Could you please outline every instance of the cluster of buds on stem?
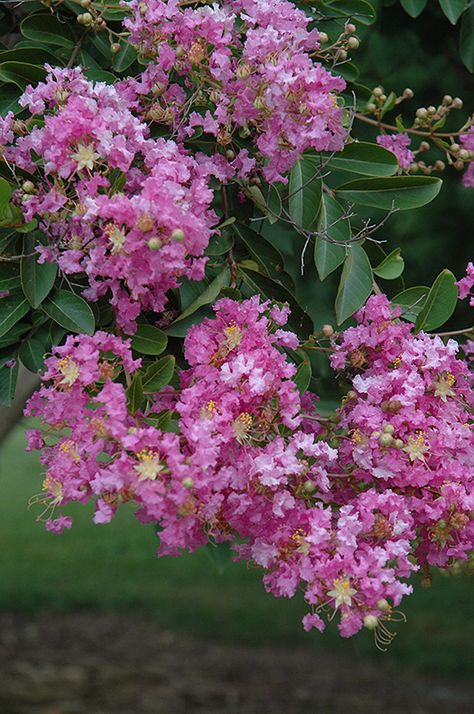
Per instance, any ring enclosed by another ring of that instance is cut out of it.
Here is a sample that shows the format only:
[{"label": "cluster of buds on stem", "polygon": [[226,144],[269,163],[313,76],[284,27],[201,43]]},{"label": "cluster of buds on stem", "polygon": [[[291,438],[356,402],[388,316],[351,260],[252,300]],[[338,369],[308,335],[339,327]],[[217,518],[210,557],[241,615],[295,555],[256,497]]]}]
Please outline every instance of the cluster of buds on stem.
[{"label": "cluster of buds on stem", "polygon": [[360,45],[360,39],[355,35],[357,28],[353,23],[348,22],[345,26],[344,31],[336,40],[329,45],[330,40],[328,35],[324,32],[319,32],[319,43],[325,47],[319,49],[314,55],[328,62],[328,58],[335,64],[346,61],[350,52],[358,49]]}]

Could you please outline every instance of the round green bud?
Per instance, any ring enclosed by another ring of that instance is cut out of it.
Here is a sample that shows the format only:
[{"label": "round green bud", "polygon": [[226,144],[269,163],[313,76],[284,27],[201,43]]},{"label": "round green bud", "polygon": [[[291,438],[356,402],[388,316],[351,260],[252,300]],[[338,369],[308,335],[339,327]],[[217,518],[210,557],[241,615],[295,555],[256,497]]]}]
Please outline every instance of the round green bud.
[{"label": "round green bud", "polygon": [[371,112],[371,113],[375,112],[376,108],[376,105],[373,103],[368,103],[366,106],[367,111]]},{"label": "round green bud", "polygon": [[377,604],[377,608],[381,611],[383,612],[387,612],[390,608],[390,606],[387,600],[383,598],[383,599],[378,600]]},{"label": "round green bud", "polygon": [[162,246],[162,241],[157,237],[154,237],[150,238],[147,244],[150,249],[153,250],[157,250],[161,248]]},{"label": "round green bud", "polygon": [[175,52],[176,58],[180,59],[184,57],[185,53],[185,48],[181,45],[177,45]]},{"label": "round green bud", "polygon": [[416,110],[416,117],[420,119],[426,119],[428,115],[428,112],[426,108],[422,107]]},{"label": "round green bud", "polygon": [[429,106],[427,110],[429,114],[434,114],[436,113],[436,109],[433,105]]},{"label": "round green bud", "polygon": [[391,434],[393,434],[395,431],[395,427],[391,424],[386,424],[383,428],[384,433]]},{"label": "round green bud", "polygon": [[366,615],[364,618],[363,623],[365,628],[371,631],[372,631],[377,628],[378,623],[378,619],[376,616],[372,615]]},{"label": "round green bud", "polygon": [[329,36],[324,32],[319,32],[318,38],[321,45],[322,44],[326,44],[329,40]]},{"label": "round green bud", "polygon": [[403,449],[404,447],[404,443],[401,439],[397,438],[394,442],[394,447],[399,450]]},{"label": "round green bud", "polygon": [[189,489],[193,487],[194,486],[194,482],[193,478],[188,476],[182,479],[182,484],[184,488]]},{"label": "round green bud", "polygon": [[442,101],[444,105],[451,105],[453,101],[453,100],[452,96],[448,95],[445,95]]},{"label": "round green bud", "polygon": [[380,98],[383,94],[383,88],[379,86],[374,88],[372,93],[375,97]]},{"label": "round green bud", "polygon": [[346,50],[341,49],[338,52],[337,58],[342,61],[344,61],[346,60],[348,55]]},{"label": "round green bud", "polygon": [[381,434],[380,431],[376,430],[371,433],[371,437],[375,438],[379,438]]},{"label": "round green bud", "polygon": [[321,331],[324,336],[329,338],[330,337],[334,335],[334,329],[332,325],[328,324],[324,324],[322,327]]},{"label": "round green bud", "polygon": [[384,448],[386,448],[392,445],[394,440],[391,434],[386,433],[382,433],[379,439],[379,441],[380,445]]},{"label": "round green bud", "polygon": [[171,235],[171,239],[174,241],[181,242],[185,239],[185,234],[183,230],[179,228],[177,228],[172,231]]},{"label": "round green bud", "polygon": [[354,50],[359,48],[360,44],[360,42],[358,38],[353,36],[354,37],[350,37],[347,41],[347,44],[349,48]]},{"label": "round green bud", "polygon": [[316,485],[313,481],[309,480],[306,480],[303,485],[303,489],[305,493],[310,494],[314,493],[316,490]]},{"label": "round green bud", "polygon": [[25,180],[22,185],[22,189],[26,194],[30,194],[34,193],[35,189],[35,186],[33,182],[29,180]]},{"label": "round green bud", "polygon": [[380,97],[380,101],[383,103],[385,103],[387,100],[387,96],[386,94],[382,94]]},{"label": "round green bud", "polygon": [[112,43],[110,47],[112,54],[117,54],[119,51],[120,53],[121,45],[118,43]]},{"label": "round green bud", "polygon": [[469,160],[470,156],[470,152],[469,151],[465,149],[461,149],[459,152],[459,158],[463,160],[464,161]]},{"label": "round green bud", "polygon": [[444,171],[446,167],[445,162],[444,162],[441,160],[437,160],[435,163],[434,167],[436,171]]},{"label": "round green bud", "polygon": [[229,149],[229,150],[226,151],[226,157],[229,161],[233,161],[235,158],[235,152]]},{"label": "round green bud", "polygon": [[81,24],[87,26],[91,25],[94,21],[93,17],[90,13],[86,12],[78,16],[77,21]]}]

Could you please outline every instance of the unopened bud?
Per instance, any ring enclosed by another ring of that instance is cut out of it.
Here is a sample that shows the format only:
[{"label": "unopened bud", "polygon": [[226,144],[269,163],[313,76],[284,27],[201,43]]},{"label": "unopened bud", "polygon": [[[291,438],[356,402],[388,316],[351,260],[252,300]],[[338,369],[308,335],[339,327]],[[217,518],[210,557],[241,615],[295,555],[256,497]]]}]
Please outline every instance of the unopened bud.
[{"label": "unopened bud", "polygon": [[334,335],[334,329],[332,325],[328,324],[324,324],[321,331],[324,336],[329,338],[330,337]]},{"label": "unopened bud", "polygon": [[448,95],[445,95],[442,101],[444,105],[451,105],[453,101],[453,100],[452,96]]},{"label": "unopened bud", "polygon": [[420,119],[426,119],[428,115],[428,112],[426,108],[422,107],[416,110],[416,117]]},{"label": "unopened bud", "polygon": [[419,146],[419,150],[422,152],[427,151],[430,149],[430,144],[426,141],[422,141]]},{"label": "unopened bud", "polygon": [[380,97],[380,101],[383,103],[385,103],[387,100],[387,96],[386,94],[382,94]]},{"label": "unopened bud", "polygon": [[347,58],[348,54],[346,50],[342,49],[338,51],[337,58],[342,61],[345,61]]},{"label": "unopened bud", "polygon": [[402,96],[406,99],[411,99],[414,97],[414,93],[412,89],[410,88],[404,88]]},{"label": "unopened bud", "polygon": [[364,627],[371,631],[372,631],[377,628],[378,623],[378,619],[376,616],[372,615],[366,615],[363,621]]},{"label": "unopened bud", "polygon": [[235,153],[233,150],[229,149],[226,152],[226,157],[229,161],[233,161],[235,158]]},{"label": "unopened bud", "polygon": [[452,108],[455,109],[459,110],[462,109],[463,105],[463,101],[458,97],[457,97],[453,100],[452,104]]},{"label": "unopened bud", "polygon": [[460,145],[456,143],[452,143],[454,144],[451,144],[450,148],[453,153],[456,153],[460,151]]},{"label": "unopened bud", "polygon": [[374,88],[372,93],[375,97],[380,98],[383,94],[383,88],[379,86]]},{"label": "unopened bud", "polygon": [[382,433],[379,439],[380,447],[381,445],[384,449],[392,445],[394,440],[391,434],[386,433]]},{"label": "unopened bud", "polygon": [[427,589],[431,587],[432,587],[432,577],[430,576],[426,576],[421,579],[420,584],[422,588]]},{"label": "unopened bud", "polygon": [[461,160],[459,159],[454,162],[454,168],[458,171],[462,171],[464,168],[464,162]]},{"label": "unopened bud", "polygon": [[85,26],[90,26],[93,22],[94,21],[93,17],[90,13],[86,12],[86,13],[79,14],[77,18],[77,22]]},{"label": "unopened bud", "polygon": [[264,109],[266,105],[265,106],[265,102],[264,98],[259,95],[255,98],[255,99],[253,103],[254,107],[258,110]]},{"label": "unopened bud", "polygon": [[99,17],[96,21],[96,28],[98,32],[105,30],[107,26],[106,21],[101,17]]},{"label": "unopened bud", "polygon": [[35,186],[33,182],[29,180],[27,180],[23,182],[22,186],[22,190],[27,194],[31,194],[35,192]]},{"label": "unopened bud", "polygon": [[304,483],[303,488],[305,493],[311,494],[315,492],[316,490],[316,485],[314,482],[310,480],[306,480]]},{"label": "unopened bud", "polygon": [[441,160],[437,160],[434,165],[434,169],[437,171],[444,171],[446,167],[444,162]]},{"label": "unopened bud", "polygon": [[185,238],[185,234],[183,230],[179,228],[173,230],[171,234],[171,238],[173,241],[182,242]]},{"label": "unopened bud", "polygon": [[110,47],[112,54],[117,54],[119,51],[120,53],[121,45],[118,43],[112,43]]},{"label": "unopened bud", "polygon": [[157,237],[152,237],[148,242],[148,247],[152,250],[156,250],[160,249],[162,245],[162,241]]},{"label": "unopened bud", "polygon": [[404,445],[404,443],[401,439],[397,438],[396,440],[395,438],[394,444],[393,444],[395,448],[399,450],[403,449]]},{"label": "unopened bud", "polygon": [[150,215],[145,213],[145,214],[140,215],[138,219],[136,224],[137,228],[141,231],[146,232],[151,231],[154,226],[154,220]]},{"label": "unopened bud", "polygon": [[92,2],[92,0],[81,0],[80,4],[83,8],[87,8],[91,6]]},{"label": "unopened bud", "polygon": [[358,38],[353,36],[347,40],[347,44],[349,48],[354,50],[356,49],[360,46],[360,42]]},{"label": "unopened bud", "polygon": [[251,73],[251,67],[247,64],[242,64],[237,67],[236,71],[236,75],[237,79],[246,79],[250,77]]},{"label": "unopened bud", "polygon": [[327,33],[323,32],[319,32],[318,38],[321,45],[322,44],[326,44],[329,40]]},{"label": "unopened bud", "polygon": [[386,424],[383,428],[384,433],[389,434],[393,434],[395,431],[395,427],[391,424]]},{"label": "unopened bud", "polygon": [[380,611],[385,612],[389,610],[390,606],[388,602],[385,598],[378,600],[377,605],[377,607]]},{"label": "unopened bud", "polygon": [[193,487],[194,486],[194,482],[193,478],[188,476],[182,479],[182,484],[184,488],[189,489]]},{"label": "unopened bud", "polygon": [[459,152],[459,158],[463,160],[464,161],[466,161],[470,159],[470,153],[469,151],[465,149],[461,149]]},{"label": "unopened bud", "polygon": [[349,390],[347,394],[347,399],[352,400],[357,398],[357,393],[353,390]]},{"label": "unopened bud", "polygon": [[355,24],[351,23],[348,23],[345,28],[346,32],[346,33],[351,34],[355,33],[357,29]]},{"label": "unopened bud", "polygon": [[185,53],[185,50],[183,46],[178,44],[175,50],[175,54],[176,58],[180,59],[184,57]]},{"label": "unopened bud", "polygon": [[429,114],[435,114],[436,112],[436,107],[430,105],[427,110]]},{"label": "unopened bud", "polygon": [[375,112],[376,108],[376,105],[373,103],[368,103],[366,106],[367,111],[371,113]]}]

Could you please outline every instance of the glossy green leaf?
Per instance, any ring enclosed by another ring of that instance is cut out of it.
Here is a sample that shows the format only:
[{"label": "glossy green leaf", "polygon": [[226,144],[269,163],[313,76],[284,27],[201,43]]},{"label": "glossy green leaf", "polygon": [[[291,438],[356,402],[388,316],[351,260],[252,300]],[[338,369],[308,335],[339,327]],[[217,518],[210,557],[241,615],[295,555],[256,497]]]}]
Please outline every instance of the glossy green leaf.
[{"label": "glossy green leaf", "polygon": [[351,316],[363,305],[371,293],[373,286],[373,282],[372,271],[368,257],[364,249],[359,244],[353,243],[345,260],[337,294],[335,305],[337,321],[339,325]]},{"label": "glossy green leaf", "polygon": [[12,290],[20,285],[20,272],[18,263],[7,261],[0,261],[0,291]]},{"label": "glossy green leaf", "polygon": [[192,302],[179,316],[174,322],[173,325],[191,315],[203,306],[213,302],[217,297],[221,289],[224,285],[229,273],[227,268],[220,272],[202,293],[199,297]]},{"label": "glossy green leaf", "polygon": [[26,315],[30,309],[30,304],[24,295],[20,292],[15,292],[8,296],[0,299],[0,336],[5,335],[10,329],[14,325]]},{"label": "glossy green leaf", "polygon": [[353,142],[345,146],[344,150],[333,155],[328,164],[332,168],[351,172],[367,176],[380,177],[386,177],[394,175],[398,168],[398,163],[394,154],[381,146],[367,142]]},{"label": "glossy green leaf", "polygon": [[9,329],[7,333],[0,338],[0,349],[17,343],[21,337],[31,330],[31,324],[28,323],[18,322]]},{"label": "glossy green leaf", "polygon": [[320,235],[315,238],[314,258],[319,277],[322,281],[345,261],[347,247],[341,244],[348,242],[351,238],[351,229],[349,220],[343,217],[344,213],[342,208],[336,200],[327,194],[323,194],[321,209],[317,230]]},{"label": "glossy green leaf", "polygon": [[42,264],[38,263],[38,255],[35,251],[36,239],[35,234],[30,234],[24,237],[23,257],[20,264],[20,271],[22,290],[32,306],[37,309],[50,292],[54,284],[57,273],[57,264],[46,262]]},{"label": "glossy green leaf", "polygon": [[152,413],[147,415],[146,420],[147,423],[162,431],[168,432],[179,433],[179,420],[178,422],[179,415],[175,412],[171,410],[164,410],[159,413]]},{"label": "glossy green leaf", "polygon": [[397,248],[384,258],[378,266],[373,269],[373,273],[382,279],[391,280],[396,279],[402,275],[405,265],[404,260],[400,254],[400,249]]},{"label": "glossy green leaf", "polygon": [[66,290],[58,290],[41,303],[41,308],[50,318],[63,327],[68,330],[75,333],[85,333],[91,336],[94,332],[95,326],[94,316],[92,310],[86,301],[81,297],[73,293]]},{"label": "glossy green leaf", "polygon": [[427,295],[424,305],[417,318],[415,325],[416,331],[422,330],[429,331],[437,328],[444,324],[453,314],[458,298],[458,290],[455,277],[450,270],[445,269],[437,277]]},{"label": "glossy green leaf", "polygon": [[130,385],[127,390],[127,402],[129,410],[133,414],[137,412],[143,402],[144,396],[142,383],[140,374],[136,373],[134,376]]},{"label": "glossy green leaf", "polygon": [[279,251],[267,241],[265,237],[257,233],[247,226],[241,223],[237,223],[232,227],[236,235],[244,245],[249,253],[260,266],[266,274],[274,278],[273,279],[278,280],[279,275],[284,269],[283,258]]},{"label": "glossy green leaf", "polygon": [[22,91],[30,84],[35,84],[43,80],[46,75],[46,71],[43,67],[36,65],[22,62],[12,61],[0,63],[0,78],[3,82],[12,83],[18,86]]},{"label": "glossy green leaf", "polygon": [[424,305],[429,288],[425,286],[415,286],[398,293],[392,300],[392,304],[399,305],[402,309],[402,316],[406,321],[415,322]]},{"label": "glossy green leaf", "polygon": [[2,51],[0,51],[0,63],[8,61],[16,61],[29,64],[40,65],[47,63],[56,65],[61,64],[61,60],[53,53],[41,47],[28,47],[18,48],[16,45],[13,49]]},{"label": "glossy green leaf", "polygon": [[18,103],[18,100],[22,92],[18,87],[13,84],[0,84],[0,116],[4,117],[10,110],[15,114],[22,110],[22,109]]},{"label": "glossy green leaf", "polygon": [[320,173],[318,163],[311,158],[304,156],[291,169],[289,181],[289,212],[292,219],[298,226],[301,226],[307,230],[313,230],[316,224],[320,209],[322,188],[322,182],[319,176]]},{"label": "glossy green leaf", "polygon": [[233,556],[233,552],[228,542],[216,543],[210,542],[205,546],[205,551],[210,559],[214,564],[219,574],[222,574],[231,561]]},{"label": "glossy green leaf", "polygon": [[13,366],[2,365],[0,368],[0,406],[11,406],[14,398],[17,384],[19,367],[18,362],[14,362]]},{"label": "glossy green leaf", "polygon": [[113,69],[118,72],[123,72],[133,64],[137,57],[137,52],[135,48],[131,46],[128,42],[121,43],[121,48],[119,52],[113,56]]},{"label": "glossy green leaf", "polygon": [[441,179],[427,176],[396,176],[388,178],[379,178],[357,179],[336,188],[336,196],[349,202],[385,210],[397,209],[402,210],[413,209],[425,205],[433,200],[438,194],[442,185]]},{"label": "glossy green leaf", "polygon": [[471,4],[462,16],[459,46],[461,58],[465,66],[470,72],[474,72],[474,4]]},{"label": "glossy green leaf", "polygon": [[132,339],[132,349],[142,354],[155,356],[161,354],[166,348],[168,340],[167,336],[159,329],[150,325],[138,325],[137,330]]},{"label": "glossy green leaf", "polygon": [[401,4],[404,9],[411,17],[416,18],[422,13],[425,8],[427,4],[428,0],[400,0]]},{"label": "glossy green leaf", "polygon": [[19,350],[19,357],[24,366],[30,371],[35,373],[41,370],[44,365],[45,348],[41,341],[32,336],[31,338],[23,342]]},{"label": "glossy green leaf", "polygon": [[375,9],[371,3],[364,0],[334,0],[328,4],[330,11],[336,12],[342,16],[352,19],[366,25],[370,25],[375,21],[376,17]]},{"label": "glossy green leaf", "polygon": [[441,7],[445,15],[454,26],[466,8],[468,4],[468,0],[438,0]]},{"label": "glossy green leaf", "polygon": [[170,383],[174,373],[175,367],[175,358],[171,355],[167,355],[148,367],[145,374],[142,379],[143,390],[145,394],[158,392],[161,388]]},{"label": "glossy green leaf", "polygon": [[306,357],[299,365],[296,373],[293,379],[300,393],[301,394],[305,393],[309,386],[311,380],[312,374],[311,361]]},{"label": "glossy green leaf", "polygon": [[9,201],[12,193],[12,188],[8,181],[1,177],[0,178],[0,212],[2,212]]},{"label": "glossy green leaf", "polygon": [[50,13],[38,13],[36,14],[28,15],[22,22],[20,27],[22,35],[27,38],[33,40],[43,43],[48,46],[59,46],[69,49],[73,49],[75,42],[75,38],[69,23],[65,22],[60,22],[54,14]]}]

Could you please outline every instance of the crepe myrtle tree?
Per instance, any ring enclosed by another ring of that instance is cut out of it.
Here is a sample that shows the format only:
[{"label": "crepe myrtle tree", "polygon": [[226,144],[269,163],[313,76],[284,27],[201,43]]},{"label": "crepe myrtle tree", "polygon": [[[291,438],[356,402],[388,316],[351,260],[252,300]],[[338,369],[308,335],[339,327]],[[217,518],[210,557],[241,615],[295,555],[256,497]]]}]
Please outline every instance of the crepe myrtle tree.
[{"label": "crepe myrtle tree", "polygon": [[[109,2],[49,0],[9,12],[15,45],[1,51],[0,196],[0,391],[3,404],[13,401],[19,367],[41,374],[42,384],[24,410],[39,426],[28,431],[28,448],[40,450],[45,481],[30,503],[49,531],[59,532],[72,526],[67,504],[94,502],[96,524],[108,523],[123,503],[132,502],[138,520],[155,525],[161,556],[203,547],[260,566],[266,591],[289,598],[302,589],[308,607],[303,628],[324,630],[326,620],[337,618],[342,637],[368,627],[381,650],[394,638],[393,622],[405,619],[399,603],[412,592],[411,576],[429,584],[433,568],[453,569],[469,559],[474,540],[474,480],[471,360],[473,328],[440,332],[460,299],[472,299],[473,264],[462,278],[443,268],[431,286],[405,286],[400,248],[386,250],[386,223],[396,211],[415,210],[435,199],[442,186],[442,171],[461,170],[467,198],[473,186],[474,129],[460,97],[436,97],[432,106],[418,106],[412,90],[363,86],[355,62],[359,26],[367,37],[376,12],[366,0],[261,0]],[[462,21],[460,51],[467,70],[473,70],[473,3],[439,1],[450,22]],[[407,12],[415,16],[428,3],[400,0]],[[357,139],[362,127],[373,132],[370,142]]]}]

